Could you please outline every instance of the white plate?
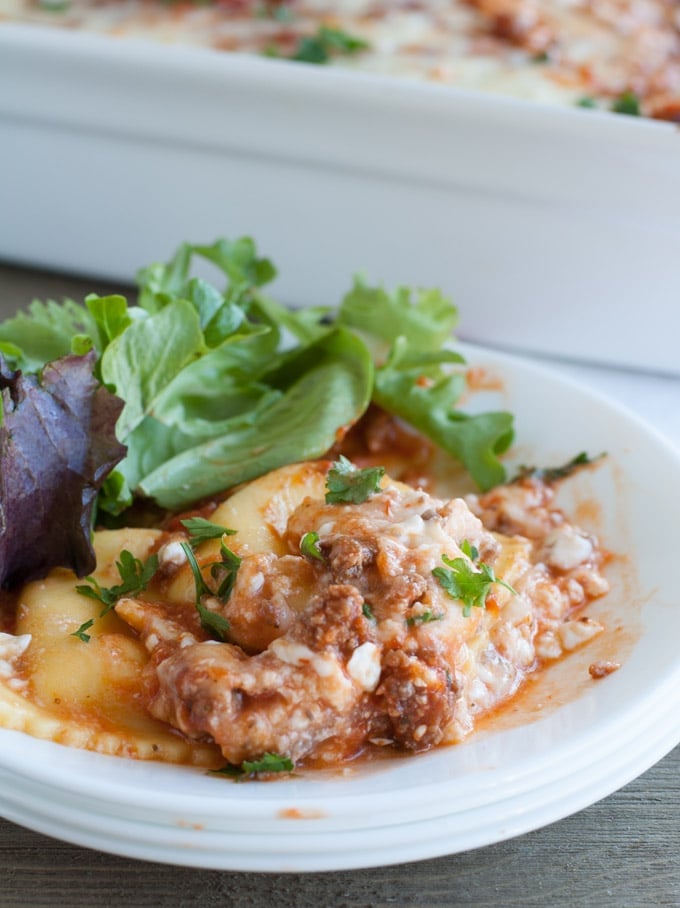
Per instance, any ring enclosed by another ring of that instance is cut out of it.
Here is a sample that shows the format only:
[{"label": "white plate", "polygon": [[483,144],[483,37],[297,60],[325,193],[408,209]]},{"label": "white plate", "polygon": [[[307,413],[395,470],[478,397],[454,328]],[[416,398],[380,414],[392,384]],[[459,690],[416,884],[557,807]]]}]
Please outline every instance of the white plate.
[{"label": "white plate", "polygon": [[207,243],[217,236],[251,235],[281,269],[275,295],[294,305],[335,305],[348,287],[348,268],[388,283],[439,287],[456,295],[463,315],[460,334],[476,342],[679,373],[676,338],[680,328],[680,257],[677,253],[680,218],[680,136],[675,124],[460,91],[452,87],[233,54],[0,22],[0,175],[0,213],[0,258],[130,281],[139,266],[171,255],[179,238]]},{"label": "white plate", "polygon": [[[461,745],[418,756],[390,760],[325,774],[304,771],[296,778],[270,783],[236,783],[192,769],[129,761],[68,749],[12,732],[0,732],[0,813],[10,820],[69,841],[133,857],[219,869],[285,871],[347,869],[426,858],[485,845],[547,824],[602,798],[648,768],[680,741],[680,713],[678,709],[680,616],[673,573],[673,555],[680,541],[676,516],[680,513],[680,456],[670,445],[635,417],[585,389],[521,361],[469,347],[469,360],[503,377],[503,391],[476,400],[476,406],[507,405],[516,413],[519,443],[512,454],[516,463],[559,464],[581,450],[609,453],[597,468],[580,473],[564,487],[564,500],[615,554],[609,574],[613,591],[587,612],[605,620],[608,632],[540,677],[498,721]],[[622,668],[602,681],[592,681],[586,668],[599,657],[621,661]]]}]

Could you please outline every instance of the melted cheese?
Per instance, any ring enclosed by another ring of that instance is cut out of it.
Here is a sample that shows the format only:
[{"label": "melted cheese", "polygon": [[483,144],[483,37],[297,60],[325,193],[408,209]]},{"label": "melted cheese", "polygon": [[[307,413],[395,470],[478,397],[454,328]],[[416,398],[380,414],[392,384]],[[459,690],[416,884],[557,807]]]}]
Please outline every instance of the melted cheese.
[{"label": "melted cheese", "polygon": [[[445,729],[445,744],[461,740],[474,726],[475,718],[510,697],[539,660],[553,659],[587,642],[603,629],[596,622],[573,616],[574,604],[605,591],[607,582],[594,569],[588,574],[587,561],[596,551],[596,543],[565,524],[551,534],[546,528],[537,547],[526,538],[489,534],[461,498],[446,503],[385,478],[382,494],[358,506],[324,504],[326,464],[309,463],[281,468],[239,489],[210,515],[213,521],[236,531],[228,543],[244,560],[238,582],[245,586],[226,603],[203,601],[216,611],[237,602],[245,622],[272,620],[272,636],[241,651],[234,665],[265,648],[286,666],[312,669],[319,698],[340,712],[350,709],[357,697],[379,691],[383,653],[399,647],[410,633],[410,644],[444,652],[455,676],[457,699],[454,722]],[[161,568],[146,592],[137,599],[120,600],[120,618],[113,610],[102,616],[102,603],[77,593],[72,573],[56,569],[44,580],[27,584],[17,599],[16,634],[0,634],[0,725],[54,741],[116,755],[215,766],[222,762],[217,747],[187,738],[149,715],[145,705],[156,648],[170,643],[184,649],[206,640],[196,614],[194,578],[179,543],[181,535],[147,528],[96,532],[97,580],[104,588],[121,582],[116,562],[124,548],[141,560],[158,551]],[[389,613],[375,625],[375,641],[355,642],[345,656],[332,647],[288,638],[277,620],[299,617],[317,594],[312,567],[295,552],[300,534],[318,525],[320,541],[329,550],[337,536],[352,540],[373,538],[383,549],[374,564],[388,576],[418,575],[426,590],[413,605],[416,621],[407,622],[404,613]],[[432,569],[441,564],[441,555],[462,556],[457,540],[465,538],[498,548],[494,560],[495,573],[518,592],[496,584],[486,608],[472,608],[469,617],[433,578]],[[208,581],[220,542],[211,540],[197,547],[196,554]],[[537,553],[554,559],[556,571],[575,571],[560,588]],[[273,600],[284,590],[291,618]],[[92,620],[87,643],[73,633]],[[417,617],[428,612],[435,616],[419,623]]]},{"label": "melted cheese", "polygon": [[369,48],[357,54],[333,56],[332,65],[384,75],[423,80],[557,104],[573,104],[582,97],[592,97],[607,109],[622,93],[633,92],[641,98],[645,113],[670,119],[680,117],[680,26],[674,0],[541,0],[400,0],[294,0],[289,4],[214,4],[168,3],[164,0],[73,0],[56,10],[34,0],[0,0],[0,18],[161,42],[203,46],[222,51],[261,54],[274,48],[284,57],[294,54],[302,38],[316,35],[320,26],[340,29],[369,43]]}]

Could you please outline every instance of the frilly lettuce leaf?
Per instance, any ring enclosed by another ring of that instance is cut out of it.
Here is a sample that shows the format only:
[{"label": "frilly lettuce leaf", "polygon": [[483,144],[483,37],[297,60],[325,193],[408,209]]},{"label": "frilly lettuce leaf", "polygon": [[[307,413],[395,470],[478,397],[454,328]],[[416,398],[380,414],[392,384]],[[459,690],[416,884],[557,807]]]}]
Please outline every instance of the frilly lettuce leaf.
[{"label": "frilly lettuce leaf", "polygon": [[281,393],[270,405],[260,409],[257,419],[242,418],[240,423],[235,420],[229,431],[191,447],[164,462],[159,468],[145,476],[139,483],[140,490],[166,508],[178,509],[194,501],[286,464],[322,456],[334,443],[339,428],[353,424],[366,409],[370,401],[374,366],[369,353],[359,339],[346,329],[334,328],[305,351],[309,366],[303,370],[283,369],[271,378],[277,382]]},{"label": "frilly lettuce leaf", "polygon": [[44,301],[34,300],[25,312],[21,312],[0,324],[0,348],[11,366],[26,372],[35,372],[49,362],[72,353],[72,338],[84,335],[94,337],[97,333],[95,322],[87,307],[70,300],[65,300],[61,303],[51,300]]},{"label": "frilly lettuce leaf", "polygon": [[407,287],[399,287],[391,294],[381,287],[373,288],[367,286],[361,278],[355,278],[353,289],[342,299],[338,314],[338,323],[359,331],[374,341],[381,341],[390,346],[400,336],[406,337],[413,348],[421,352],[436,351],[449,339],[458,320],[458,312],[454,304],[437,289],[418,289],[413,300],[413,291]]},{"label": "frilly lettuce leaf", "polygon": [[421,353],[403,336],[396,339],[386,363],[376,370],[373,400],[384,409],[399,416],[462,463],[480,488],[484,491],[505,480],[505,468],[498,458],[510,447],[514,437],[512,414],[505,412],[487,412],[475,415],[466,414],[454,408],[466,386],[465,376],[459,372],[452,373],[442,368],[442,364],[462,361],[461,355],[449,350]]}]

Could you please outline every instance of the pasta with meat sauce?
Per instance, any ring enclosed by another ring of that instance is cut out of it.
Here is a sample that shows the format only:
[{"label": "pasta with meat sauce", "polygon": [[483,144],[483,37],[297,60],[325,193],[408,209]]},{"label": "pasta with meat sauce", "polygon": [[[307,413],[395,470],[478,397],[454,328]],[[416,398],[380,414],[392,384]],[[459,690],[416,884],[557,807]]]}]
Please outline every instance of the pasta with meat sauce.
[{"label": "pasta with meat sauce", "polygon": [[335,500],[328,495],[330,460],[284,466],[192,514],[232,532],[189,544],[190,529],[175,517],[161,529],[102,530],[94,534],[98,565],[94,578],[102,589],[120,581],[116,561],[125,550],[142,563],[155,553],[159,567],[144,590],[120,597],[102,618],[101,603],[77,591],[73,575],[61,569],[25,586],[5,609],[0,641],[0,724],[43,738],[111,754],[213,767],[259,759],[265,754],[283,754],[297,765],[338,763],[375,748],[415,752],[462,741],[473,729],[477,719],[510,699],[528,675],[597,635],[603,627],[583,615],[587,603],[608,591],[602,568],[604,557],[596,539],[568,521],[555,504],[553,487],[537,478],[525,478],[480,495],[448,499],[384,476],[362,500]]}]

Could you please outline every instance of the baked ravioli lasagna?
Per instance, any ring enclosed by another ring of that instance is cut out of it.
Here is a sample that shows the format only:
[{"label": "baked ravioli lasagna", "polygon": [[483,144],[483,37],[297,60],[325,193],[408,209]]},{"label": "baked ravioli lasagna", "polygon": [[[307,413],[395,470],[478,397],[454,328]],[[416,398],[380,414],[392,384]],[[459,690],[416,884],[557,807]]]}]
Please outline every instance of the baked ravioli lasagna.
[{"label": "baked ravioli lasagna", "polygon": [[[25,586],[5,601],[0,639],[0,723],[37,736],[109,754],[218,767],[291,766],[336,764],[376,750],[417,752],[464,740],[480,717],[510,700],[528,675],[586,642],[603,629],[583,611],[590,601],[608,591],[597,540],[568,521],[555,504],[552,486],[531,475],[483,494],[449,499],[390,478],[377,467],[360,467],[341,456],[338,460],[305,462],[280,468],[156,529],[129,528],[96,532],[97,572],[84,584],[63,568]],[[124,574],[134,564],[140,587],[126,592]]]}]

